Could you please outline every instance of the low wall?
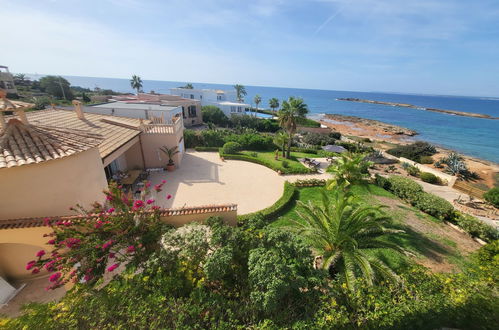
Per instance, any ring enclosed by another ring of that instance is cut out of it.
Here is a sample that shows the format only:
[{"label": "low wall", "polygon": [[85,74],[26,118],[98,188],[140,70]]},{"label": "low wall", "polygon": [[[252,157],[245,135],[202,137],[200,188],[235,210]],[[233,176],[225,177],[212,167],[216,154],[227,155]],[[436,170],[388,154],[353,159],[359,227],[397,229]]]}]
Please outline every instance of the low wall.
[{"label": "low wall", "polygon": [[[46,244],[49,238],[42,236],[51,232],[51,228],[44,225],[43,218],[28,218],[26,219],[4,220],[0,221],[0,276],[9,281],[18,280],[25,280],[47,275],[44,271],[35,276],[25,269],[26,263],[31,260],[35,259],[36,252],[42,249],[49,251],[54,247]],[[233,204],[225,205],[214,205],[173,209],[165,209],[161,211],[160,217],[164,222],[172,225],[178,227],[194,221],[203,222],[212,217],[221,217],[224,223],[233,226],[237,226],[237,205]],[[73,219],[78,216],[65,216],[63,217],[52,217],[52,221],[59,220],[68,220]]]}]

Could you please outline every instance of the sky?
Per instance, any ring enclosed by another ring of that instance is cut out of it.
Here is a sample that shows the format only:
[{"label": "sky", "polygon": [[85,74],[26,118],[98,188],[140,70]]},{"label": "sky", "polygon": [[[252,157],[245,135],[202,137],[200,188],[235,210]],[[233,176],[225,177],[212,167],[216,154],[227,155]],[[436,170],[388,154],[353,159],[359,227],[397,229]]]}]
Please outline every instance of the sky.
[{"label": "sky", "polygon": [[2,27],[0,51],[0,65],[7,65],[12,72],[122,78],[137,74],[145,80],[160,80],[322,89],[456,95],[499,96],[499,0],[232,0],[0,0],[0,19]]}]

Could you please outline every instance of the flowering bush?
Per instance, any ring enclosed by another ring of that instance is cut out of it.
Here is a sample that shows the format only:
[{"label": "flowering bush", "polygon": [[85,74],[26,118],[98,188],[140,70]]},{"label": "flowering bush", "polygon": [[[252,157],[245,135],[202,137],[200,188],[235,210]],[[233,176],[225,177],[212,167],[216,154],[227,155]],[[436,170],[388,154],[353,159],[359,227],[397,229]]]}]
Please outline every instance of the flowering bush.
[{"label": "flowering bush", "polygon": [[[112,183],[106,193],[106,205],[95,203],[91,211],[84,210],[80,205],[71,209],[81,212],[80,216],[68,217],[67,220],[45,219],[45,224],[53,229],[52,233],[47,235],[49,239],[47,244],[54,246],[51,252],[42,250],[36,253],[36,259],[29,262],[25,268],[35,274],[44,269],[53,274],[49,278],[50,285],[47,289],[57,288],[71,281],[75,283],[80,282],[92,285],[97,284],[106,272],[113,272],[121,265],[128,267],[140,267],[159,246],[159,240],[162,234],[168,226],[161,222],[159,207],[154,204],[154,199],[134,199],[131,193],[124,193],[118,185]],[[150,194],[150,183],[146,182],[141,194],[143,198]],[[156,194],[160,193],[165,181],[152,187]],[[166,195],[166,199],[170,199],[172,195]]]}]

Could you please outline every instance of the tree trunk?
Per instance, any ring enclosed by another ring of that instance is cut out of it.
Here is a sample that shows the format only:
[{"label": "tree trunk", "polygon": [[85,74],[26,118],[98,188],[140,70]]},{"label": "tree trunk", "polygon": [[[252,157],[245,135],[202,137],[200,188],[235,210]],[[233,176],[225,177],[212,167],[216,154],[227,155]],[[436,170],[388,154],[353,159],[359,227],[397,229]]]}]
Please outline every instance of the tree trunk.
[{"label": "tree trunk", "polygon": [[292,143],[292,135],[290,134],[289,136],[288,145],[286,157],[288,160],[290,157],[290,150]]},{"label": "tree trunk", "polygon": [[282,157],[286,157],[285,150],[286,152],[286,146],[285,142],[283,142],[282,147]]}]

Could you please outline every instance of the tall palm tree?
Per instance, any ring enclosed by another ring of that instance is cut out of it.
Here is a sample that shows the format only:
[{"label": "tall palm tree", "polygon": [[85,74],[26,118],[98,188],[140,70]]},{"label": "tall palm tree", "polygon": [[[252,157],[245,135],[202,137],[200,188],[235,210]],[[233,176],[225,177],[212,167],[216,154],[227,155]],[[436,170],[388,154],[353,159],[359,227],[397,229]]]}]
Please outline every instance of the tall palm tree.
[{"label": "tall palm tree", "polygon": [[322,189],[322,205],[313,204],[311,200],[306,204],[300,201],[298,202],[299,208],[297,212],[303,222],[294,221],[293,229],[308,241],[314,251],[322,256],[322,268],[327,269],[332,277],[338,277],[343,280],[348,288],[354,292],[360,276],[367,284],[372,285],[377,278],[382,277],[397,282],[399,279],[392,269],[372,253],[368,252],[380,249],[389,249],[404,252],[398,245],[391,243],[383,238],[403,231],[386,228],[391,218],[381,215],[380,208],[358,203],[350,192],[345,192],[341,190],[335,190],[328,193]]},{"label": "tall palm tree", "polygon": [[327,187],[329,190],[336,188],[348,189],[352,184],[363,184],[367,183],[366,179],[370,178],[367,169],[373,163],[364,161],[365,156],[361,154],[343,153],[326,171],[333,173],[333,178],[328,182]]},{"label": "tall palm tree", "polygon": [[269,98],[269,103],[270,109],[271,107],[274,112],[276,111],[275,109],[279,108],[279,100],[276,98],[271,98],[270,100]]},{"label": "tall palm tree", "polygon": [[140,77],[136,75],[133,75],[131,80],[130,81],[131,87],[137,91],[137,96],[139,93],[139,92],[143,85],[142,86],[142,81]]},{"label": "tall palm tree", "polygon": [[187,89],[194,89],[193,85],[191,84],[193,83],[188,83],[182,88]]},{"label": "tall palm tree", "polygon": [[274,139],[273,141],[277,146],[281,147],[282,151],[282,156],[285,157],[286,145],[288,141],[289,138],[285,131],[279,131],[274,135]]},{"label": "tall palm tree", "polygon": [[262,99],[257,93],[254,97],[254,101],[256,105],[256,110],[258,113],[258,105],[261,103]]},{"label": "tall palm tree", "polygon": [[234,87],[236,91],[237,96],[237,100],[240,102],[243,102],[244,100],[244,96],[248,95],[247,94],[245,87],[245,86],[238,84],[237,83]]},{"label": "tall palm tree", "polygon": [[290,98],[287,101],[283,101],[282,106],[278,113],[278,117],[279,125],[287,131],[289,137],[286,158],[290,158],[290,150],[292,142],[292,139],[296,131],[297,125],[297,119],[304,117],[308,110],[307,106],[301,98],[288,97]]}]

